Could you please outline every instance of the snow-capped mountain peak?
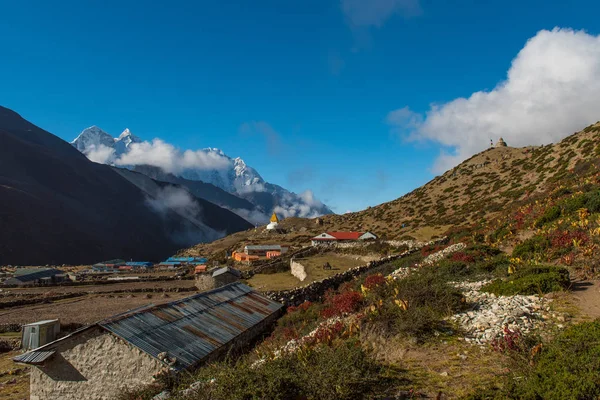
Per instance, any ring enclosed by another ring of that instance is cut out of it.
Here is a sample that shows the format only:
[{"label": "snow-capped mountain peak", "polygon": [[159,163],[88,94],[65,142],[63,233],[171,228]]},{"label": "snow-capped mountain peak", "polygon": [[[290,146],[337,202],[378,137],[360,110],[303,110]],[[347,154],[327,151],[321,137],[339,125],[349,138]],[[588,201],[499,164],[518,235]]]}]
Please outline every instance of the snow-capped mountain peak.
[{"label": "snow-capped mountain peak", "polygon": [[115,143],[122,143],[122,144],[126,149],[130,144],[135,143],[141,143],[142,141],[141,139],[136,136],[132,134],[128,128],[126,128],[119,136],[119,137],[115,139]]},{"label": "snow-capped mountain peak", "polygon": [[[183,151],[163,142],[144,142],[126,129],[116,139],[98,127],[94,126],[83,131],[71,144],[93,161],[130,168],[141,165],[146,165],[160,168],[165,172],[184,179],[209,183],[234,195],[245,199],[257,206],[267,221],[274,210],[284,217],[293,216],[312,217],[332,212],[330,209],[310,196],[298,195],[279,186],[267,183],[255,169],[247,165],[241,157],[231,158],[218,148],[209,148]],[[133,143],[142,143],[145,150],[142,154],[136,153],[135,157],[122,157],[131,152]]]},{"label": "snow-capped mountain peak", "polygon": [[91,149],[98,149],[100,146],[113,147],[114,143],[114,138],[106,132],[97,126],[94,125],[83,130],[71,144],[81,152],[85,153]]}]

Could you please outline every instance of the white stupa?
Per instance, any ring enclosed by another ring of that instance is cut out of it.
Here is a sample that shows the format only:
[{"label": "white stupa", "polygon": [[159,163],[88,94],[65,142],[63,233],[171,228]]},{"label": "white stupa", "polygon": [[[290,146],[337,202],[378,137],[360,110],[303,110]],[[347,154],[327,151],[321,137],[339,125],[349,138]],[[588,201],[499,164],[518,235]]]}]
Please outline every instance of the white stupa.
[{"label": "white stupa", "polygon": [[279,224],[279,220],[275,212],[274,211],[270,219],[270,223],[268,224],[266,229],[268,230],[272,230],[277,229]]}]

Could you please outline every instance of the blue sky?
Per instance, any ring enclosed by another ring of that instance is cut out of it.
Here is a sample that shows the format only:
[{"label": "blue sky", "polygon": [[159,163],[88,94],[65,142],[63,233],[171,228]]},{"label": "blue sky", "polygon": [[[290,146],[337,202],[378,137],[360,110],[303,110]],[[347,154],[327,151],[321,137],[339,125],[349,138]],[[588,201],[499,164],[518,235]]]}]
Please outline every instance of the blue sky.
[{"label": "blue sky", "polygon": [[[591,108],[553,132],[558,106],[549,103],[542,114],[519,115],[518,130],[510,123],[496,122],[514,114],[514,98],[505,93],[501,104],[469,97],[477,91],[492,91],[505,79],[515,57],[529,46],[515,69],[513,84],[539,80],[532,88],[556,88],[556,99],[565,99],[564,82],[583,64],[595,63],[600,5],[595,1],[526,1],[327,0],[156,2],[104,1],[0,1],[0,104],[12,109],[43,128],[70,142],[86,126],[97,125],[116,136],[126,127],[146,141],[158,137],[183,149],[219,147],[232,157],[240,156],[267,180],[297,192],[310,189],[337,212],[360,209],[397,198],[430,180],[434,175],[484,147],[501,133],[522,145],[554,140],[600,118],[599,99],[591,91],[582,95]],[[536,78],[539,58],[546,66],[562,59],[560,51],[576,51],[570,59],[582,56],[582,63],[562,67]],[[585,88],[597,80],[596,72],[587,70],[573,88]],[[535,133],[530,127],[548,115],[548,134]],[[490,117],[472,124],[467,109]],[[588,31],[572,35],[551,30],[556,27]],[[507,109],[497,117],[490,109]],[[527,92],[522,101],[536,102]],[[468,97],[467,105],[453,100]]]}]

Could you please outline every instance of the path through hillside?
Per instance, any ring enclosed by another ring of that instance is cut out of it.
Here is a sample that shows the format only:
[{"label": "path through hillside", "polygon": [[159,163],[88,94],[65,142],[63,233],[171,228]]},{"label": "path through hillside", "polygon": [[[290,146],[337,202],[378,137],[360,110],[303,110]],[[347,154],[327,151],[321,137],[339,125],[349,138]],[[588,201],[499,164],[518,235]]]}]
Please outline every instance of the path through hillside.
[{"label": "path through hillside", "polygon": [[581,317],[584,319],[593,319],[600,318],[600,281],[596,280],[591,280],[587,281],[574,281],[572,288],[572,297],[574,305],[581,311]]}]

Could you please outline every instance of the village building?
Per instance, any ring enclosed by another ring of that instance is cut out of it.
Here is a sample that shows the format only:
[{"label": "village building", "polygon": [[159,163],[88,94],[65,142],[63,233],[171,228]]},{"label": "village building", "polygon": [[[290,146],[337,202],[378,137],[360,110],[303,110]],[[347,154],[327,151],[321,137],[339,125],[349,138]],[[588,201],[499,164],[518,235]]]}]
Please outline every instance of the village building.
[{"label": "village building", "polygon": [[267,259],[271,259],[276,258],[281,256],[281,252],[279,251],[269,251],[267,252],[266,253],[266,257]]},{"label": "village building", "polygon": [[119,259],[112,259],[114,260],[110,260],[97,263],[92,265],[92,268],[96,270],[117,269],[119,269],[117,268],[126,264],[125,260]]},{"label": "village building", "polygon": [[244,284],[234,283],[216,289],[166,304],[148,307],[121,314],[83,328],[64,337],[16,357],[13,361],[31,365],[30,382],[30,400],[45,400],[114,399],[124,390],[150,384],[163,374],[177,374],[183,371],[195,369],[204,363],[218,359],[231,351],[245,347],[277,319],[283,306],[259,294]]},{"label": "village building", "polygon": [[325,232],[311,239],[312,246],[332,244],[335,243],[343,243],[377,239],[377,236],[370,232]]},{"label": "village building", "polygon": [[270,219],[270,223],[267,225],[266,229],[269,230],[274,230],[278,228],[279,224],[279,220],[275,212],[274,211]]},{"label": "village building", "polygon": [[267,252],[273,251],[277,251],[282,254],[287,252],[288,248],[284,247],[280,245],[246,245],[244,248],[244,253],[251,255],[262,256],[266,256]]},{"label": "village building", "polygon": [[49,285],[69,281],[68,275],[64,272],[60,270],[51,268],[30,268],[26,269],[17,270],[17,273],[11,278],[6,279],[3,283],[5,285],[15,285],[19,286],[34,285]]},{"label": "village building", "polygon": [[227,284],[239,281],[241,277],[241,272],[233,268],[229,267],[223,267],[216,270],[212,272],[212,277],[215,283],[215,288],[227,285]]},{"label": "village building", "polygon": [[241,272],[233,268],[227,266],[225,267],[209,270],[205,268],[203,271],[199,271],[195,273],[195,284],[199,291],[205,291],[221,287],[231,283],[239,281],[241,278]]},{"label": "village building", "polygon": [[250,255],[246,253],[240,252],[233,252],[232,257],[235,261],[251,263],[251,262],[256,261],[260,259],[260,257],[256,255]]}]

